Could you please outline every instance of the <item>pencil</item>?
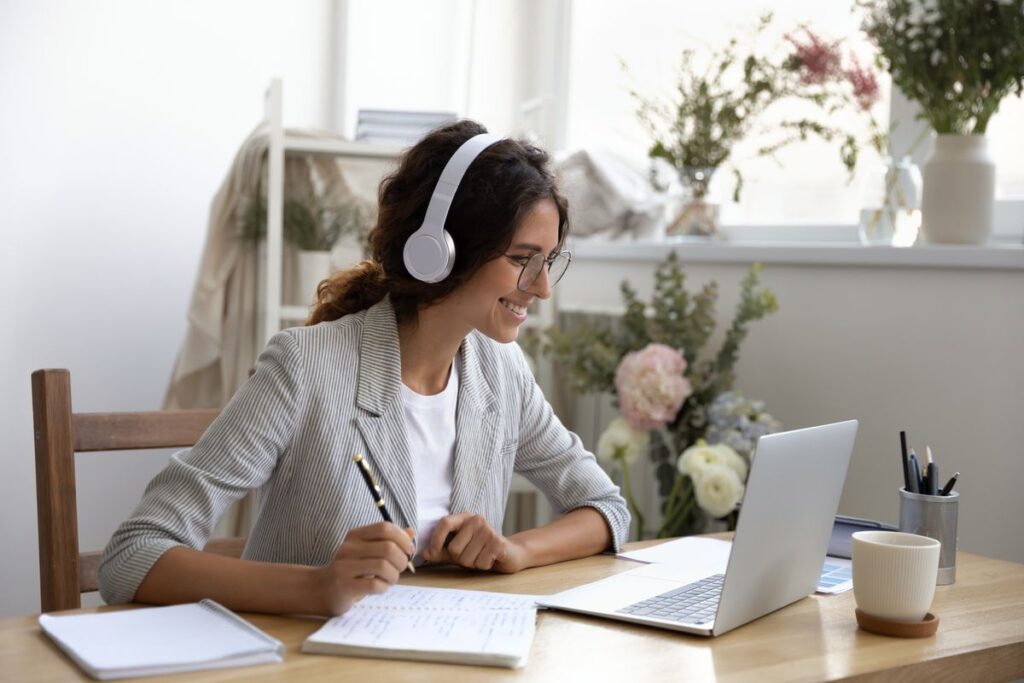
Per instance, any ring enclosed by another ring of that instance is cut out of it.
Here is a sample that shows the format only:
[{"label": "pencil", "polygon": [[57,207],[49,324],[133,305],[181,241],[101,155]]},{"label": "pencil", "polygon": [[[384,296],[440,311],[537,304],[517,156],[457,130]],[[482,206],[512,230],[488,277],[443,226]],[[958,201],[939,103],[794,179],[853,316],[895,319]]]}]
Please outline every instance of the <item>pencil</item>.
[{"label": "pencil", "polygon": [[[376,506],[380,512],[385,522],[392,523],[394,522],[384,503],[380,490],[372,476],[367,463],[361,454],[355,454],[353,459],[369,489]],[[415,573],[415,569],[410,556],[407,567],[411,573]]]}]

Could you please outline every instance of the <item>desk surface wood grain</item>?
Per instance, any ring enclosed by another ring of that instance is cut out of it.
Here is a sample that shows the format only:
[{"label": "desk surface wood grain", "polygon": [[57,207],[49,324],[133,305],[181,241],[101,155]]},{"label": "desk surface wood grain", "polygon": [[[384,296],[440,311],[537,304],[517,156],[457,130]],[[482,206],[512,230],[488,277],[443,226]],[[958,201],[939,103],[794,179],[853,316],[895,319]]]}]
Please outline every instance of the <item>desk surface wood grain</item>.
[{"label": "desk surface wood grain", "polygon": [[[288,649],[284,664],[216,670],[147,678],[151,681],[193,682],[264,681],[430,681],[468,678],[472,680],[631,681],[693,680],[774,682],[837,680],[903,681],[998,681],[1024,677],[1024,565],[960,553],[955,585],[937,587],[932,611],[942,618],[938,633],[932,638],[913,640],[888,638],[861,631],[856,625],[852,591],[838,596],[812,596],[717,638],[706,638],[561,612],[541,610],[528,666],[515,670],[301,654],[301,642],[320,625],[318,620],[251,614],[245,615],[251,622],[283,641]],[[636,563],[608,556],[598,556],[506,576],[449,569],[428,570],[402,580],[409,584],[536,594],[548,594],[634,568]],[[90,680],[41,633],[35,616],[0,619],[0,680],[25,682]],[[650,544],[630,544],[631,550]]]}]

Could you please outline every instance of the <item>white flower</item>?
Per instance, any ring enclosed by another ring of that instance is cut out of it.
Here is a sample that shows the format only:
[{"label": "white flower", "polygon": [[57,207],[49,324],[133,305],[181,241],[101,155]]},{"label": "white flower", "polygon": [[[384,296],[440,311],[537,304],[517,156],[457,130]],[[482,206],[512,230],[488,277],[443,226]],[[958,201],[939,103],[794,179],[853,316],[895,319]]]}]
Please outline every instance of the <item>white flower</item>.
[{"label": "white flower", "polygon": [[649,433],[645,430],[634,430],[625,419],[620,417],[613,420],[599,438],[597,449],[597,456],[599,460],[608,465],[619,463],[630,464],[636,460],[649,446]]},{"label": "white flower", "polygon": [[729,469],[735,473],[741,482],[745,480],[747,473],[747,465],[745,460],[731,447],[723,443],[709,445],[700,439],[697,444],[685,450],[680,457],[677,464],[679,471],[694,480],[695,485],[703,476],[708,468],[716,466],[721,466]]},{"label": "white flower", "polygon": [[724,517],[734,510],[744,493],[744,485],[735,471],[727,466],[715,464],[707,466],[704,470],[699,480],[695,480],[695,493],[697,504],[706,512],[713,517],[718,518]]}]

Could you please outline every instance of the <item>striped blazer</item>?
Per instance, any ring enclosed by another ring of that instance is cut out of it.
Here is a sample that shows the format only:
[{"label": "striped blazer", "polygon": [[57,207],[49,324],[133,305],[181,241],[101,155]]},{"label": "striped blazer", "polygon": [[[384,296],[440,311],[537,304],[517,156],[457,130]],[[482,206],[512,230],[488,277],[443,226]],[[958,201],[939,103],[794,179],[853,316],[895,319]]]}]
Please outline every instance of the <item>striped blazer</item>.
[{"label": "striped blazer", "polygon": [[[364,311],[314,326],[284,330],[273,337],[257,361],[255,371],[193,448],[174,453],[167,467],[150,482],[135,513],[116,530],[106,548],[99,573],[101,596],[109,603],[130,601],[144,577],[162,553],[178,544],[202,549],[221,513],[249,490],[259,488],[257,519],[243,554],[245,559],[316,566],[327,564],[350,529],[381,521],[350,456],[363,452],[378,478],[386,504],[399,526],[417,528],[416,492],[406,440],[400,388],[400,353],[394,310],[388,298]],[[513,471],[521,473],[542,490],[559,514],[588,505],[607,520],[616,550],[626,538],[630,517],[623,497],[578,438],[560,423],[534,380],[518,345],[496,343],[475,330],[462,342],[451,511],[482,514],[491,526],[500,530]]]}]

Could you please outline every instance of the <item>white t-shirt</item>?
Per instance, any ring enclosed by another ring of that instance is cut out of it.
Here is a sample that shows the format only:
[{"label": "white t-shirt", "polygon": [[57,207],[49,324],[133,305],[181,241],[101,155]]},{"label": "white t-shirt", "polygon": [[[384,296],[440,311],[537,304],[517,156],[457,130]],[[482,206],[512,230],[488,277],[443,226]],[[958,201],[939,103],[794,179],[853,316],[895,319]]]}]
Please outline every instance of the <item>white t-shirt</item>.
[{"label": "white t-shirt", "polygon": [[401,388],[408,447],[416,484],[418,529],[416,531],[417,553],[428,547],[434,529],[439,520],[449,514],[453,477],[453,466],[456,431],[456,413],[458,393],[458,374],[459,360],[456,354],[445,390],[435,395],[426,396],[417,393],[402,384]]}]

